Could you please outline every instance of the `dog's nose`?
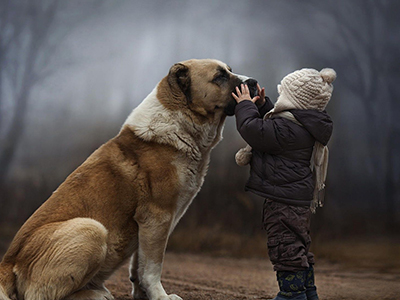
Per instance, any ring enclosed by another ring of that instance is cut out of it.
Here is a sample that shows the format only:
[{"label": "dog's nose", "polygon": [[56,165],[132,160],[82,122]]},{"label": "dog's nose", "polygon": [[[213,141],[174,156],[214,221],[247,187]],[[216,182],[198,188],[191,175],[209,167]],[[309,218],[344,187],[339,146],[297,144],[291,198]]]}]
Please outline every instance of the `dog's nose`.
[{"label": "dog's nose", "polygon": [[245,81],[245,85],[246,83],[248,87],[250,92],[250,96],[253,97],[257,96],[258,95],[257,80],[253,79],[254,78],[250,78]]},{"label": "dog's nose", "polygon": [[254,78],[250,78],[245,81],[245,82],[248,86],[249,88],[252,87],[257,87],[257,82],[258,84],[257,80],[253,79]]}]

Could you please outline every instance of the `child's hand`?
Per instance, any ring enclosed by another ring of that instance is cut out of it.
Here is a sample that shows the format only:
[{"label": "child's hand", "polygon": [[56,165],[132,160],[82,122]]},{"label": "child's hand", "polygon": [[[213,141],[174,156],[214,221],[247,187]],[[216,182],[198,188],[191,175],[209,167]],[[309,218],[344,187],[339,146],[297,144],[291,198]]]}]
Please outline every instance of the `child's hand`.
[{"label": "child's hand", "polygon": [[253,97],[255,98],[251,98],[249,89],[247,85],[243,84],[241,84],[241,91],[238,86],[237,88],[236,86],[236,91],[237,95],[234,93],[232,93],[233,98],[235,99],[237,103],[239,103],[244,100],[249,100],[253,102],[254,103],[261,97],[257,96]]},{"label": "child's hand", "polygon": [[265,101],[265,87],[261,88],[259,84],[257,84],[257,86],[259,98],[256,103],[257,106],[260,107],[263,105],[264,105]]}]

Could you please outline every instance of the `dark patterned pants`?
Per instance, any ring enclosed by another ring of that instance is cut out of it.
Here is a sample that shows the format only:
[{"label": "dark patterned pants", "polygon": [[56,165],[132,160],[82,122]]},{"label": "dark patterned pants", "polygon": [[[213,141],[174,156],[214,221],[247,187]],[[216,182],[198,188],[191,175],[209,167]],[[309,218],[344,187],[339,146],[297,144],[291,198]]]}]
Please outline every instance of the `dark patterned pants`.
[{"label": "dark patterned pants", "polygon": [[309,207],[301,206],[293,206],[276,202],[266,199],[264,203],[263,223],[268,235],[268,248],[269,256],[275,271],[287,271],[294,272],[308,270],[309,266],[314,264],[314,255],[309,250],[311,242],[310,231],[310,222],[311,212]]}]

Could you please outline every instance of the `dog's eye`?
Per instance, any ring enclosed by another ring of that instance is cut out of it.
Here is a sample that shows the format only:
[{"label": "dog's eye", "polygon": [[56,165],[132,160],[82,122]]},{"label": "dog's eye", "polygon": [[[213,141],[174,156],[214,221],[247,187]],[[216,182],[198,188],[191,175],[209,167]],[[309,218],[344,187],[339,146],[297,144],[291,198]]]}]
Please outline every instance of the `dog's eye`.
[{"label": "dog's eye", "polygon": [[218,84],[222,84],[224,82],[228,81],[229,77],[230,76],[226,73],[220,73],[216,75],[212,81],[214,83]]}]

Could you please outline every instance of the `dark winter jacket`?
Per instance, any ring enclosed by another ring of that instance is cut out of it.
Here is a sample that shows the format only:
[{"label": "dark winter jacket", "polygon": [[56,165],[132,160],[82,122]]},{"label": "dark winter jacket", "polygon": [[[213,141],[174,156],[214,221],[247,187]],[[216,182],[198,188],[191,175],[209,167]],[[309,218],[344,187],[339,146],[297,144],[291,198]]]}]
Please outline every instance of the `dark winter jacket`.
[{"label": "dark winter jacket", "polygon": [[236,106],[235,111],[237,129],[245,141],[253,148],[251,164],[250,177],[246,185],[246,190],[253,192],[261,196],[275,201],[292,205],[305,206],[310,205],[313,198],[314,186],[313,174],[310,168],[310,162],[314,144],[316,140],[326,146],[331,136],[333,127],[332,120],[326,112],[320,112],[316,110],[290,110],[301,126],[288,119],[280,117],[263,119],[264,114],[274,107],[267,97],[267,103],[259,109],[250,101],[242,101]]}]

